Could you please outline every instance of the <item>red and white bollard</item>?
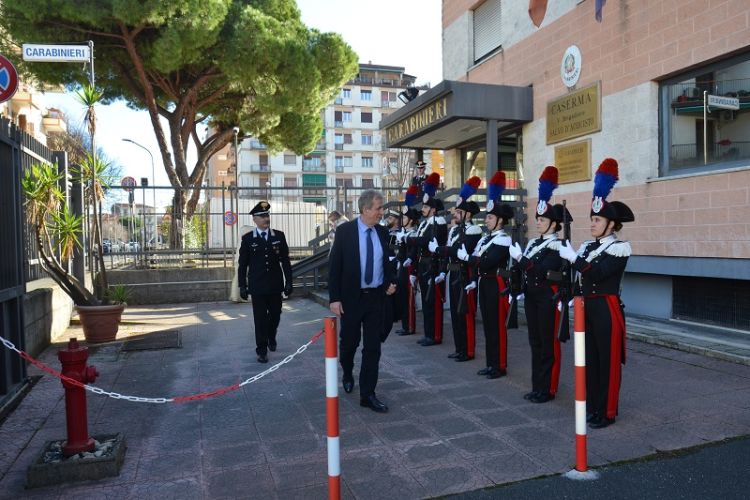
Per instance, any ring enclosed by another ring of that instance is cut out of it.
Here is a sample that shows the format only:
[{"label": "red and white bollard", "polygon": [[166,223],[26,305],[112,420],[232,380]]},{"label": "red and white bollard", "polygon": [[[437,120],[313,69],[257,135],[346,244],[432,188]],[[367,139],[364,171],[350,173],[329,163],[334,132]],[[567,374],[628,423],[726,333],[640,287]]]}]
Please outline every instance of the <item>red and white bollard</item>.
[{"label": "red and white bollard", "polygon": [[575,375],[575,396],[576,464],[575,469],[568,472],[565,476],[571,479],[596,479],[599,475],[594,471],[588,470],[587,459],[587,433],[586,410],[586,366],[585,343],[585,319],[584,298],[577,295],[574,300],[574,353]]},{"label": "red and white bollard", "polygon": [[[88,435],[86,394],[84,389],[63,379],[62,383],[65,389],[65,401],[67,438],[62,447],[63,455],[67,457],[78,453],[92,451],[95,447],[94,440]],[[93,382],[99,374],[94,366],[85,366],[88,358],[88,347],[78,345],[76,338],[71,338],[66,349],[62,349],[57,353],[62,365],[62,375],[85,384]]]},{"label": "red and white bollard", "polygon": [[337,344],[338,340],[335,315],[324,319],[325,345],[326,398],[327,422],[328,483],[329,487],[329,500],[337,500],[341,499],[340,488],[340,458],[338,380],[338,363]]}]

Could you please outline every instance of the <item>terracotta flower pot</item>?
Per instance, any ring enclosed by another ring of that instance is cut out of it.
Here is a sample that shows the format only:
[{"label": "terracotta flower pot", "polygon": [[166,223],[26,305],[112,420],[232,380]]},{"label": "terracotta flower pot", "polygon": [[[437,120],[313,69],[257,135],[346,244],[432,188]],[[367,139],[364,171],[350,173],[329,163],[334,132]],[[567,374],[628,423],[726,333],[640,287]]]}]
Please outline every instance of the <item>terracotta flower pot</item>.
[{"label": "terracotta flower pot", "polygon": [[90,343],[97,343],[114,341],[118,332],[120,320],[126,304],[119,304],[117,305],[87,306],[76,306],[83,329],[86,341]]}]

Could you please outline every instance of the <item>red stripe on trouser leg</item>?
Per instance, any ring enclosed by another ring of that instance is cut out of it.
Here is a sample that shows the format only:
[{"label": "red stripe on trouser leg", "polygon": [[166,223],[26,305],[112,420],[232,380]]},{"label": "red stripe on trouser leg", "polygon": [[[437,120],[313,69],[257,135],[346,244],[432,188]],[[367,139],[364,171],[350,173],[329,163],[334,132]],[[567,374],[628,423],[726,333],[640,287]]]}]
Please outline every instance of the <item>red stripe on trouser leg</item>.
[{"label": "red stripe on trouser leg", "polygon": [[[555,313],[555,318],[552,331],[551,333],[553,337],[553,351],[554,359],[551,371],[549,393],[555,395],[558,388],[561,365],[561,347],[557,335],[559,324],[562,319],[562,314],[555,305],[554,309]],[[557,293],[556,286],[552,287],[554,292]]]},{"label": "red stripe on trouser leg", "polygon": [[340,499],[340,476],[328,476],[329,496],[329,500],[336,500]]},{"label": "red stripe on trouser leg", "polygon": [[442,283],[434,283],[434,338],[435,342],[442,342],[443,320],[443,294]]},{"label": "red stripe on trouser leg", "polygon": [[[407,307],[408,309],[408,323],[409,333],[414,333],[416,330],[416,303],[415,296],[416,290],[411,284],[411,280],[407,278],[408,286],[408,303]],[[412,273],[412,266],[407,266],[407,273],[410,277]]]},{"label": "red stripe on trouser leg", "polygon": [[576,470],[580,472],[587,472],[587,438],[585,434],[584,435],[576,434]]},{"label": "red stripe on trouser leg", "polygon": [[575,401],[586,401],[586,366],[575,366]]},{"label": "red stripe on trouser leg", "polygon": [[467,294],[467,311],[465,315],[467,350],[467,356],[471,358],[475,358],[475,346],[476,342],[475,331],[476,298],[476,290],[470,290]]},{"label": "red stripe on trouser leg", "polygon": [[501,276],[497,276],[498,290],[498,318],[499,352],[499,368],[503,370],[507,370],[507,335],[506,320],[509,309],[509,301],[508,296],[501,296],[500,292],[506,288],[504,281]]},{"label": "red stripe on trouser leg", "polygon": [[327,423],[327,437],[339,437],[339,402],[338,397],[326,397]]},{"label": "red stripe on trouser leg", "polygon": [[617,414],[622,370],[621,365],[623,358],[625,330],[624,325],[624,320],[619,303],[619,297],[612,295],[607,295],[607,302],[609,307],[611,322],[609,381],[607,400],[606,414],[607,418],[613,419]]}]

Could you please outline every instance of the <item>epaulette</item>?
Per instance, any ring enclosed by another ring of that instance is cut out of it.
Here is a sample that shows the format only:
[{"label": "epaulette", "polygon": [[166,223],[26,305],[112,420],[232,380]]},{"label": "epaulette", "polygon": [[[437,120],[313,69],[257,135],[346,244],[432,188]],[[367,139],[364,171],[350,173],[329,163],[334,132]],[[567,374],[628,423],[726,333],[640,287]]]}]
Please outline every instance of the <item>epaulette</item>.
[{"label": "epaulette", "polygon": [[562,241],[558,239],[551,241],[547,246],[547,248],[560,252],[559,251],[562,245]]},{"label": "epaulette", "polygon": [[446,225],[447,223],[444,217],[442,216],[436,216],[435,219],[435,223],[441,225]]},{"label": "epaulette", "polygon": [[616,241],[608,246],[605,250],[605,253],[617,257],[629,257],[632,251],[630,243],[626,241]]},{"label": "epaulette", "polygon": [[498,234],[491,240],[491,244],[510,247],[512,245],[512,241],[511,237],[505,234]]},{"label": "epaulette", "polygon": [[481,235],[483,232],[480,226],[476,225],[471,225],[466,227],[466,234],[469,235]]}]

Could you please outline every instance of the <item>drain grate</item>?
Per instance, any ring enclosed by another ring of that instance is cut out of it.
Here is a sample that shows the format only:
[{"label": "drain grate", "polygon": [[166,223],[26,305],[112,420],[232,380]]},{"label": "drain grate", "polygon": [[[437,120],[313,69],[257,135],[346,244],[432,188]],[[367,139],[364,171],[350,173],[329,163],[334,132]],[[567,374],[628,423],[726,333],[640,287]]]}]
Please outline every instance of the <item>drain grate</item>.
[{"label": "drain grate", "polygon": [[181,334],[179,330],[165,330],[146,334],[142,337],[124,342],[121,351],[153,350],[175,348],[181,348]]}]

